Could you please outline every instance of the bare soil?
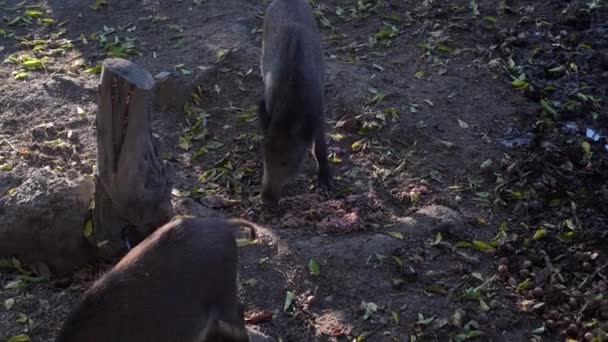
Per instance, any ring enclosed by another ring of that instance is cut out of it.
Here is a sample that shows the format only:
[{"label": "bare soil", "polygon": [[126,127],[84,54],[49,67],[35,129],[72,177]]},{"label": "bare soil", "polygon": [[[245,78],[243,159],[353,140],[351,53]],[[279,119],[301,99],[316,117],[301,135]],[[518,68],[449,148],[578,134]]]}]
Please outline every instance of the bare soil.
[{"label": "bare soil", "polygon": [[[262,89],[259,68],[262,15],[268,2],[247,0],[119,1],[68,0],[24,1],[0,0],[0,135],[0,196],[6,196],[35,168],[48,168],[66,175],[94,173],[97,65],[108,57],[127,57],[160,78],[153,126],[176,170],[175,201],[192,200],[224,207],[213,214],[246,217],[266,227],[258,244],[241,248],[241,296],[248,307],[247,316],[258,331],[284,341],[328,341],[361,338],[371,341],[557,341],[569,336],[577,341],[605,336],[608,317],[608,236],[607,127],[608,117],[608,11],[603,1],[444,1],[318,0],[313,2],[326,48],[329,150],[337,186],[330,196],[316,190],[312,166],[288,188],[278,211],[263,210],[259,203],[261,173],[260,134],[254,111]],[[0,342],[24,333],[34,341],[51,341],[69,310],[101,268],[89,266],[68,279],[40,280],[6,259],[0,277]]]}]

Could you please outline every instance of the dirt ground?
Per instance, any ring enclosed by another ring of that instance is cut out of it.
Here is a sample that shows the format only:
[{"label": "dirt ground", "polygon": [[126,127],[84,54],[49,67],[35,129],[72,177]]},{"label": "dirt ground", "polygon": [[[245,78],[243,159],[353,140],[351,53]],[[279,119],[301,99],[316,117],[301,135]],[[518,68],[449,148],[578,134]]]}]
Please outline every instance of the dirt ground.
[{"label": "dirt ground", "polygon": [[[602,0],[545,1],[323,0],[312,1],[323,34],[327,68],[328,130],[330,157],[338,185],[331,196],[319,192],[309,169],[288,188],[279,213],[262,210],[259,203],[261,173],[260,134],[254,111],[262,89],[259,68],[262,15],[268,1],[236,0],[185,0],[161,2],[156,0],[67,0],[27,1],[0,0],[0,156],[0,196],[7,196],[33,169],[45,167],[67,175],[94,173],[96,92],[100,62],[109,57],[128,58],[159,77],[158,99],[154,115],[154,131],[164,144],[165,156],[176,168],[175,202],[192,204],[219,196],[235,201],[216,214],[245,217],[265,226],[258,244],[241,248],[241,295],[254,329],[284,341],[466,341],[519,341],[600,340],[606,337],[608,314],[608,167],[608,8]],[[87,268],[66,279],[39,280],[9,260],[3,260],[0,276],[0,341],[51,341],[67,313],[99,270]]]}]

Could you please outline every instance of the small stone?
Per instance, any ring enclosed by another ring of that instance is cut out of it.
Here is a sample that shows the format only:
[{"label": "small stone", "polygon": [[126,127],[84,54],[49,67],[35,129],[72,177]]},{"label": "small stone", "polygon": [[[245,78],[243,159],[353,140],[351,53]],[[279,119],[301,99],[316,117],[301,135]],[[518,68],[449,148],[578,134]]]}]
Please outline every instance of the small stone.
[{"label": "small stone", "polygon": [[509,274],[509,270],[507,266],[503,264],[500,264],[498,268],[498,272],[501,276],[505,276]]}]

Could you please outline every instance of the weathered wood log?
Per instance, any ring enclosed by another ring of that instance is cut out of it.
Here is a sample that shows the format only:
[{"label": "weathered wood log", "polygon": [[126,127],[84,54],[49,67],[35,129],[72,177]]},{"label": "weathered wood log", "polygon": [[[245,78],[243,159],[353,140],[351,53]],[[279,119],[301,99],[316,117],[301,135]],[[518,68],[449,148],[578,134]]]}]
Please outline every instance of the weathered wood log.
[{"label": "weathered wood log", "polygon": [[173,215],[171,200],[171,193],[174,176],[174,171],[170,163],[163,161],[159,142],[153,135],[151,129],[151,114],[154,80],[150,73],[126,59],[113,59],[104,60],[98,92],[97,133],[97,168],[95,198],[95,206],[93,212],[93,232],[88,239],[99,247],[99,256],[105,258],[115,258],[125,252],[128,245],[133,246],[170,220]]}]

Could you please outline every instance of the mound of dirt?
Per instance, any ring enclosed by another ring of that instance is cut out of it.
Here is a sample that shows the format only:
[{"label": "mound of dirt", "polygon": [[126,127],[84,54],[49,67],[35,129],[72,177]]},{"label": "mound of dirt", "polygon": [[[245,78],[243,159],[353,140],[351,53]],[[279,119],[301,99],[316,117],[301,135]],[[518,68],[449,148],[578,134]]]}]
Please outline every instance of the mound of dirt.
[{"label": "mound of dirt", "polygon": [[10,189],[0,199],[0,258],[16,257],[31,265],[47,265],[54,273],[62,275],[88,263],[92,258],[91,249],[84,236],[85,223],[93,194],[94,184],[90,178],[80,177],[70,180],[63,176],[45,169],[32,169],[19,186]]}]

